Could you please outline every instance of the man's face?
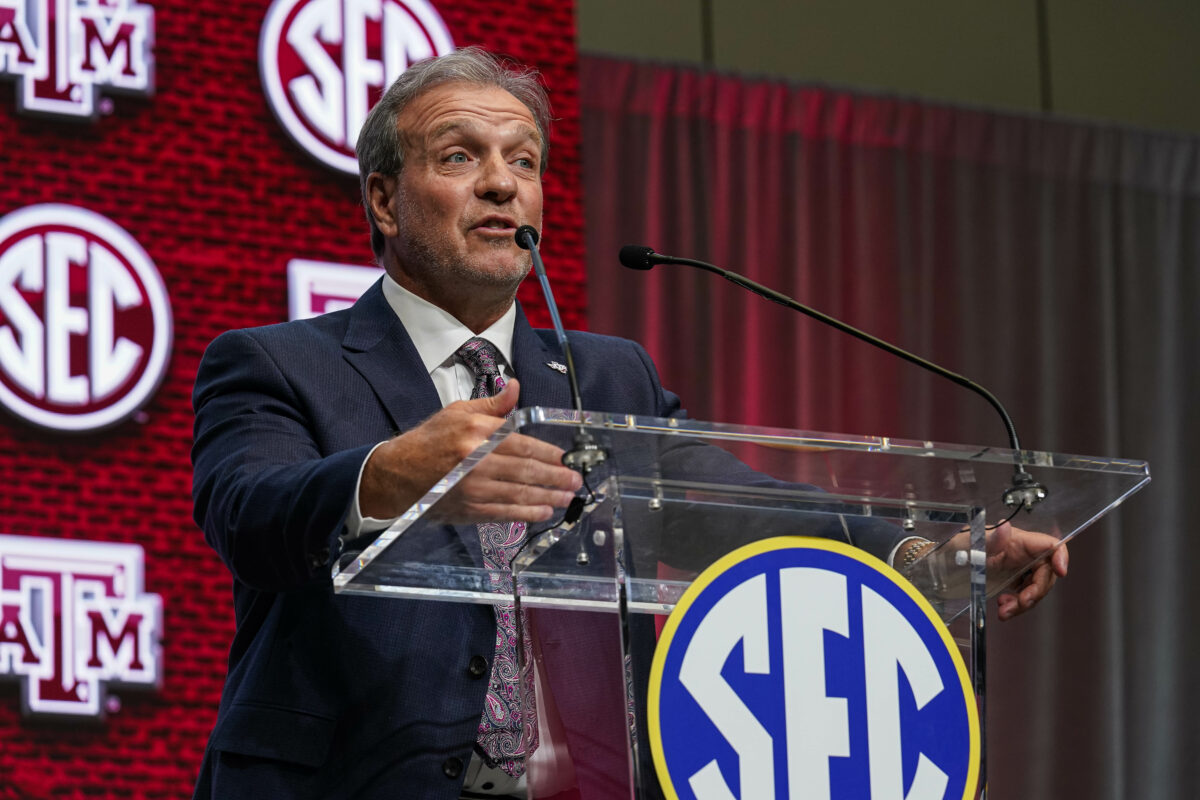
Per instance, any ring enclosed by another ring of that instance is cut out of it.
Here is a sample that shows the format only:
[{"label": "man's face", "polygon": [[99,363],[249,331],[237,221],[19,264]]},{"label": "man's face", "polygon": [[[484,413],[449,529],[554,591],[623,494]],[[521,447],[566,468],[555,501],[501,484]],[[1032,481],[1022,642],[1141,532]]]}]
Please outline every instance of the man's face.
[{"label": "man's face", "polygon": [[530,269],[530,254],[516,245],[513,234],[524,223],[541,229],[543,195],[540,176],[542,148],[535,120],[525,105],[503,89],[452,82],[435,87],[411,102],[396,119],[406,155],[391,202],[396,222],[395,234],[388,230],[389,266],[398,282],[431,301],[448,308],[440,300],[473,291],[489,297],[510,296]]}]

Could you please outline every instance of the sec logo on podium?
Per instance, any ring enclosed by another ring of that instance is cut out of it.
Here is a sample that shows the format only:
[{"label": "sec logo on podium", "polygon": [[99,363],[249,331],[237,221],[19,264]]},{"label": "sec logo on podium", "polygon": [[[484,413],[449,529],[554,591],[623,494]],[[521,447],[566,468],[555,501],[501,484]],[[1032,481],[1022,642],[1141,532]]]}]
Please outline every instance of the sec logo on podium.
[{"label": "sec logo on podium", "polygon": [[689,587],[665,625],[654,658],[649,697],[649,729],[655,767],[666,796],[676,800],[967,800],[974,797],[979,774],[980,740],[978,709],[959,650],[932,607],[902,576],[877,559],[846,544],[830,540],[798,537],[769,539],[737,549],[709,567]]}]

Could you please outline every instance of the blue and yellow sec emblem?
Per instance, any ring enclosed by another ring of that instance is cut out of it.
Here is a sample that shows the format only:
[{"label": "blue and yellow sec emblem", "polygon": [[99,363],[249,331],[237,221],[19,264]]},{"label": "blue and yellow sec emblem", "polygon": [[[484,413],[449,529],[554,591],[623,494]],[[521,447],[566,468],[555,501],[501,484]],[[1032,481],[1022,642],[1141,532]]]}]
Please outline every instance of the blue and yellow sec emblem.
[{"label": "blue and yellow sec emblem", "polygon": [[967,800],[974,796],[979,774],[980,736],[977,705],[958,649],[930,604],[900,575],[880,561],[848,545],[827,539],[773,538],[742,547],[713,564],[694,581],[666,623],[655,654],[649,696],[649,727],[654,763],[666,796],[674,800],[860,800]]}]

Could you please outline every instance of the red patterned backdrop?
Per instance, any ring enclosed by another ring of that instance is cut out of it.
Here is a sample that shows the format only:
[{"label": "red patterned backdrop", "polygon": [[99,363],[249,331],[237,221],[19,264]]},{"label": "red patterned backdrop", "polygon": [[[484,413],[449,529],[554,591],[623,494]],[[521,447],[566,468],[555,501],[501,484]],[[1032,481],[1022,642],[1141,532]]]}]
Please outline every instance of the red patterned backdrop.
[{"label": "red patterned backdrop", "polygon": [[[157,266],[169,293],[174,319],[174,342],[164,382],[140,414],[102,433],[68,435],[42,431],[0,410],[0,534],[137,543],[145,549],[145,590],[163,597],[162,687],[154,691],[113,689],[120,707],[98,722],[23,719],[18,681],[0,681],[0,798],[168,798],[188,796],[216,710],[232,628],[229,576],[190,519],[191,386],[204,346],[224,329],[276,322],[287,317],[286,263],[293,257],[365,265],[371,257],[355,179],[321,165],[292,142],[268,108],[259,78],[258,38],[269,0],[155,0],[155,93],[151,96],[112,95],[111,111],[90,122],[18,115],[16,81],[0,80],[0,217],[36,203],[69,203],[102,214],[133,235]],[[458,45],[480,44],[540,68],[551,91],[556,118],[547,187],[545,253],[567,325],[584,327],[584,304],[574,3],[555,0],[433,0]],[[531,283],[522,288],[534,324],[549,323]]]}]

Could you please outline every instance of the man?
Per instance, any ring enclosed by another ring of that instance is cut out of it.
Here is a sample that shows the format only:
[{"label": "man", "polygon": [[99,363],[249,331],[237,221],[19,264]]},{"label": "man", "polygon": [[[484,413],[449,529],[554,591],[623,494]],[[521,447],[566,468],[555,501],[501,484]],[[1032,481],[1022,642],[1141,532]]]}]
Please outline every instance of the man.
[{"label": "man", "polygon": [[[209,347],[195,386],[195,519],[233,574],[237,625],[223,698],[196,789],[197,798],[459,798],[462,788],[520,793],[524,751],[493,753],[480,743],[504,715],[494,711],[497,615],[490,606],[333,595],[329,572],[344,543],[384,528],[497,429],[515,405],[569,406],[568,381],[546,364],[563,360],[551,333],[532,330],[513,297],[531,262],[512,240],[519,225],[541,226],[549,108],[537,79],[473,48],[414,66],[389,88],[364,125],[359,141],[360,175],[374,253],[388,274],[349,309],[310,320],[224,334]],[[569,502],[582,483],[555,446],[519,435],[510,437],[466,476],[445,500],[454,523],[542,522]],[[678,398],[663,389],[647,353],[629,341],[576,333],[571,344],[587,409],[664,417],[680,414]],[[1052,583],[1054,571],[1044,566],[1015,603],[1032,606]],[[465,346],[485,348],[497,371],[485,380],[496,393],[475,391],[483,370]],[[880,541],[872,548],[886,556],[899,541]]]}]

